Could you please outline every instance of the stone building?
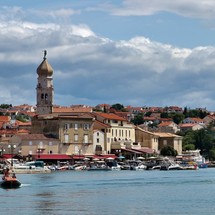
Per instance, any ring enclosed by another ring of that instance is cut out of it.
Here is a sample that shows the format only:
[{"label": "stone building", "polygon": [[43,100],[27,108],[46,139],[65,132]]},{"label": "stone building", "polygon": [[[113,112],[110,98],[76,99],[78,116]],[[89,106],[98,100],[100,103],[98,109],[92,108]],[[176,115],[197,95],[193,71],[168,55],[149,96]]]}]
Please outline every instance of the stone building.
[{"label": "stone building", "polygon": [[53,107],[53,98],[54,93],[53,82],[52,74],[53,76],[53,70],[51,66],[48,62],[46,58],[46,49],[44,52],[44,56],[43,60],[37,69],[38,79],[37,78],[38,81],[36,89],[37,97],[37,114],[48,114],[52,113]]}]

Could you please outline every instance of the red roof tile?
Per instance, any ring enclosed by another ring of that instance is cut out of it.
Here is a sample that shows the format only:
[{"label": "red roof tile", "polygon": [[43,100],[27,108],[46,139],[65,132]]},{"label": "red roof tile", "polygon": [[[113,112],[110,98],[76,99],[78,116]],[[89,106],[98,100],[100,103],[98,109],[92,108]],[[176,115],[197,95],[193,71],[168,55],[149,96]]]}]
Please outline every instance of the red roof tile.
[{"label": "red roof tile", "polygon": [[98,115],[106,119],[117,120],[122,121],[126,121],[124,118],[112,113],[104,113],[96,112],[96,115]]}]

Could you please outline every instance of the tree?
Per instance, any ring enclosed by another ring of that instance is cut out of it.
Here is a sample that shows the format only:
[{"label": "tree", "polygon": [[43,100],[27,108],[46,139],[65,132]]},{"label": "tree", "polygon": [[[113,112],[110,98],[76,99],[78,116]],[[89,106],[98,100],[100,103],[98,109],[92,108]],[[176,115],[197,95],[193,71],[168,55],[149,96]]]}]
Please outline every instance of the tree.
[{"label": "tree", "polygon": [[185,136],[184,136],[182,141],[183,147],[184,149],[184,146],[191,144],[193,144],[195,147],[195,135],[194,131],[190,130],[191,131],[186,132]]},{"label": "tree", "polygon": [[123,105],[118,103],[116,104],[114,104],[110,107],[118,111],[125,111],[125,109]]},{"label": "tree", "polygon": [[150,117],[152,113],[151,111],[148,112],[147,113],[146,111],[145,116]]},{"label": "tree", "polygon": [[212,148],[209,152],[209,160],[210,160],[214,161],[215,159],[215,148]]},{"label": "tree", "polygon": [[168,145],[166,145],[161,149],[160,154],[164,156],[176,156],[177,155],[177,151],[172,147]]},{"label": "tree", "polygon": [[130,121],[135,125],[139,125],[144,123],[143,114],[144,113],[140,113],[138,114],[134,117],[135,118]]},{"label": "tree", "polygon": [[12,104],[2,104],[1,103],[0,108],[4,109],[8,109],[8,108],[12,107]]},{"label": "tree", "polygon": [[162,112],[160,115],[161,118],[169,118],[169,116],[167,112]]},{"label": "tree", "polygon": [[169,115],[171,116],[171,117],[176,124],[180,124],[183,120],[184,119],[184,115],[181,113],[173,113]]},{"label": "tree", "polygon": [[191,150],[195,150],[195,145],[193,144],[186,144],[188,145],[184,145],[183,148],[184,151]]}]

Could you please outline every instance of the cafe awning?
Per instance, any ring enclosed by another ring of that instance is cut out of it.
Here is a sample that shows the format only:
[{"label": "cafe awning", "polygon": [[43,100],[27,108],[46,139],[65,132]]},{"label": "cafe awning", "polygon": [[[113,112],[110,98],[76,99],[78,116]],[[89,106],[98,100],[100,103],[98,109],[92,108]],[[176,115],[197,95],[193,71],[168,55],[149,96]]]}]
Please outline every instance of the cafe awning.
[{"label": "cafe awning", "polygon": [[36,159],[43,160],[71,160],[72,158],[73,157],[65,154],[39,154],[39,155],[37,154],[32,156],[36,158]]},{"label": "cafe awning", "polygon": [[139,152],[135,150],[131,149],[120,149],[123,151],[135,154],[142,154],[142,152]]}]

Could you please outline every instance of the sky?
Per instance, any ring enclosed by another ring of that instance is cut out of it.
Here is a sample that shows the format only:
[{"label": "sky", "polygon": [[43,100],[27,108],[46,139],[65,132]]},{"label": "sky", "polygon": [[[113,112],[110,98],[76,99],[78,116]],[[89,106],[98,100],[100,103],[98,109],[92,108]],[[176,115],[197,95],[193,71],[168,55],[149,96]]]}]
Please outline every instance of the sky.
[{"label": "sky", "polygon": [[176,106],[192,108],[206,108],[211,111],[215,111],[215,0],[209,0],[126,0],[33,0],[29,1],[23,0],[1,0],[0,5],[0,103],[16,105],[24,104],[35,105],[36,101],[37,68],[43,59],[43,51],[47,49],[47,59],[54,71],[53,77],[54,87],[54,104],[64,106],[82,104],[92,106],[99,104],[114,104],[119,103],[125,106],[130,105],[135,107],[148,106]]}]

